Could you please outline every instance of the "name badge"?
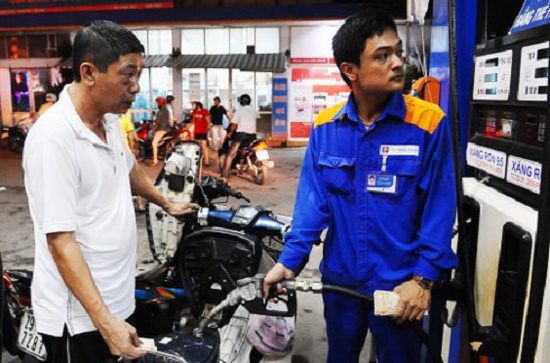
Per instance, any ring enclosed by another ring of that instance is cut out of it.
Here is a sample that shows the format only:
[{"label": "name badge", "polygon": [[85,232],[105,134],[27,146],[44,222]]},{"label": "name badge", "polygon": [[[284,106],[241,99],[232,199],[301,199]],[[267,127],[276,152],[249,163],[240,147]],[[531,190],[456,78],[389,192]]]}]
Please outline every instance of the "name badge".
[{"label": "name badge", "polygon": [[380,145],[380,155],[387,156],[397,155],[404,156],[419,156],[419,145]]},{"label": "name badge", "polygon": [[367,179],[367,184],[366,189],[368,192],[385,193],[389,193],[396,194],[396,189],[397,179],[395,175],[381,174],[368,174]]}]

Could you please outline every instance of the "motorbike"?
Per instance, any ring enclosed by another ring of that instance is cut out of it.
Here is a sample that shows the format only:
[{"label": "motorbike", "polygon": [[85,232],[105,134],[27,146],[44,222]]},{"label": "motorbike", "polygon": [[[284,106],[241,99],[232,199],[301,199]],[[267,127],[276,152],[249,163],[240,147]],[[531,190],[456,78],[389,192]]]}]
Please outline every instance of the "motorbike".
[{"label": "motorbike", "polygon": [[[171,201],[193,201],[201,206],[197,213],[182,219],[172,217],[152,203],[147,205],[146,220],[149,245],[155,265],[136,275],[135,307],[136,328],[140,337],[152,338],[196,327],[202,316],[206,316],[230,294],[238,285],[237,281],[268,271],[274,264],[282,248],[283,237],[290,227],[290,218],[276,215],[260,206],[241,205],[233,208],[226,203],[230,197],[251,201],[220,179],[200,175],[201,157],[200,145],[196,140],[176,143],[155,182],[155,187]],[[36,331],[30,303],[30,284],[33,272],[18,270],[6,270],[3,275],[10,278],[7,294],[12,296],[15,308],[5,307],[11,299],[5,299],[4,308],[9,316],[3,327],[6,347],[11,354],[41,361],[46,360],[40,336]],[[245,338],[251,314],[236,305],[212,315],[209,326],[220,338],[218,353],[224,362],[257,362],[261,356]],[[294,295],[285,302],[287,314],[293,316],[296,309],[296,300]]]},{"label": "motorbike", "polygon": [[[185,126],[185,124],[180,123],[176,123],[172,129],[172,130],[164,134],[160,140],[158,146],[158,157],[164,159],[170,152],[176,142],[181,141],[192,140],[193,138],[192,130]],[[152,144],[154,133],[152,120],[143,120],[137,125],[136,130],[138,137],[138,142],[139,142],[137,159],[142,160],[152,156]]]},{"label": "motorbike", "polygon": [[[259,185],[263,185],[267,183],[268,177],[268,169],[273,168],[274,166],[274,161],[270,160],[268,150],[268,145],[265,139],[257,138],[251,140],[243,140],[240,145],[236,155],[232,162],[231,169],[239,175],[247,175],[251,177],[254,182]],[[218,165],[221,172],[229,151],[231,143],[231,139],[227,138],[218,152]]]},{"label": "motorbike", "polygon": [[36,116],[31,115],[26,118],[20,121],[14,126],[8,128],[8,145],[9,149],[15,152],[19,153],[23,152],[24,145],[28,132],[32,126],[35,120],[34,119]]}]

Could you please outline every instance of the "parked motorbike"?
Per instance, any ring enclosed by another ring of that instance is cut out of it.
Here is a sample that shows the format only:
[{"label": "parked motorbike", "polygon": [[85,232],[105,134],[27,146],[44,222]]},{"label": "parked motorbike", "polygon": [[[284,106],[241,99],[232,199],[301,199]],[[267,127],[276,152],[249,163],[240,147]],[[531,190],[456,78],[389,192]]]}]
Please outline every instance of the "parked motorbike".
[{"label": "parked motorbike", "polygon": [[[164,134],[160,140],[158,146],[158,157],[164,159],[169,154],[175,143],[179,141],[192,140],[193,138],[192,130],[181,123],[176,123],[172,129],[172,130]],[[152,157],[152,144],[154,133],[153,126],[153,122],[149,120],[142,120],[136,129],[139,144],[138,147],[138,159],[142,160],[143,159]]]},{"label": "parked motorbike", "polygon": [[[264,185],[268,179],[268,169],[274,167],[274,162],[269,159],[268,145],[265,139],[257,138],[253,140],[245,140],[240,144],[236,155],[231,164],[231,169],[239,175],[249,175],[255,183],[259,185]],[[221,172],[229,151],[231,143],[231,139],[227,138],[218,152],[218,160],[220,172]]]},{"label": "parked motorbike", "polygon": [[30,288],[32,277],[32,271],[24,270],[5,270],[3,273],[3,292],[4,298],[2,312],[2,341],[5,348],[11,355],[18,356],[26,363],[32,363],[44,361],[46,357],[45,349],[41,337],[34,328],[34,318],[32,312],[30,297]]},{"label": "parked motorbike", "polygon": [[8,145],[9,149],[15,152],[19,153],[23,152],[24,145],[28,132],[32,126],[34,122],[34,116],[31,115],[26,118],[20,121],[14,126],[8,128]]},{"label": "parked motorbike", "polygon": [[[199,142],[187,141],[176,144],[155,182],[155,187],[171,201],[193,201],[202,206],[198,212],[183,219],[174,218],[155,205],[148,203],[146,216],[149,245],[156,265],[136,276],[136,328],[140,337],[153,337],[195,327],[202,316],[208,315],[212,309],[226,299],[229,293],[238,287],[237,280],[253,276],[259,272],[265,273],[274,265],[282,246],[283,235],[290,227],[290,218],[277,216],[261,207],[243,205],[233,209],[224,203],[231,197],[250,201],[220,179],[200,176],[201,155]],[[44,359],[40,335],[36,331],[30,303],[30,285],[32,271],[11,270],[4,273],[11,281],[9,289],[12,293],[15,308],[7,308],[8,298],[4,305],[9,317],[3,327],[4,336],[10,336],[5,343],[6,348],[11,344],[12,348],[9,353],[31,359]],[[210,326],[220,338],[219,353],[224,362],[244,363],[257,361],[260,356],[245,338],[250,314],[235,305],[212,316]],[[295,310],[296,301],[294,295],[286,303],[291,316]]]}]

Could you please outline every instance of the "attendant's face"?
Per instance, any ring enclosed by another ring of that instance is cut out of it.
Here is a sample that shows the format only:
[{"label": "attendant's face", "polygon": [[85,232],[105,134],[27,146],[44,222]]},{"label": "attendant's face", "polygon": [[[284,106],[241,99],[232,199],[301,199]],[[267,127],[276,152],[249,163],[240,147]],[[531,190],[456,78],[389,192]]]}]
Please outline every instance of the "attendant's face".
[{"label": "attendant's face", "polygon": [[103,112],[118,113],[126,113],[131,107],[137,95],[140,91],[139,81],[143,68],[143,55],[136,53],[132,53],[120,57],[118,61],[109,66],[106,73],[95,72],[96,78],[94,82],[97,87],[94,91],[99,97],[99,101]]},{"label": "attendant's face", "polygon": [[402,42],[395,31],[389,27],[381,36],[375,35],[374,37],[367,39],[365,48],[360,57],[360,65],[356,65],[352,63],[342,63],[343,69],[350,79],[355,92],[379,94],[384,94],[394,92],[402,92],[404,87],[404,70],[403,47]]}]

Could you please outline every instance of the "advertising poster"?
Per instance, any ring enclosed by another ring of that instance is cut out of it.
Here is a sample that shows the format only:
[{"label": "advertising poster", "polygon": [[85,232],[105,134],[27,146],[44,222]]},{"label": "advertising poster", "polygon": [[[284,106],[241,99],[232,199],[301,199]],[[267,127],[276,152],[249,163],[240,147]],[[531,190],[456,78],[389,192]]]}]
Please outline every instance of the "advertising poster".
[{"label": "advertising poster", "polygon": [[272,94],[273,100],[273,112],[272,135],[273,139],[279,139],[286,140],[288,137],[288,111],[288,81],[286,77],[282,78],[278,78],[274,77],[272,82],[273,86]]},{"label": "advertising poster", "polygon": [[313,97],[313,88],[312,84],[297,82],[292,82],[291,87],[291,96],[289,104],[290,138],[308,138],[310,132],[311,124],[313,120],[313,109],[312,105]]},{"label": "advertising poster", "polygon": [[190,73],[189,76],[189,90],[190,100],[193,101],[200,101],[200,73]]}]

